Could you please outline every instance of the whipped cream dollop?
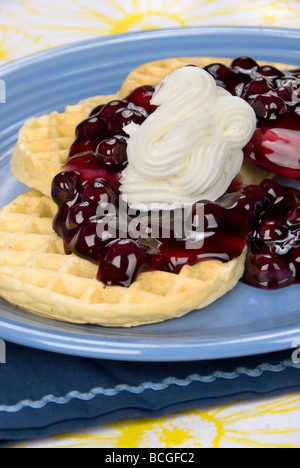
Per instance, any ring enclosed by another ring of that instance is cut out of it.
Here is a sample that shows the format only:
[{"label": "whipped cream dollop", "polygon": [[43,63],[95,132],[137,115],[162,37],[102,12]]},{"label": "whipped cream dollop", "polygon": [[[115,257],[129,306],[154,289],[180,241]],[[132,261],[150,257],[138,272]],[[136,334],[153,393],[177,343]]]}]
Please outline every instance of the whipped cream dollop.
[{"label": "whipped cream dollop", "polygon": [[243,163],[243,149],[250,140],[256,128],[256,116],[251,106],[239,97],[234,97],[228,92],[217,85],[213,77],[203,69],[191,65],[177,70],[165,78],[156,88],[151,104],[159,107],[140,125],[132,123],[124,128],[129,137],[127,151],[129,164],[123,172],[120,189],[123,197],[129,204],[136,205],[143,204],[149,208],[152,203],[166,203],[191,204],[203,199],[215,201],[224,194],[232,181],[239,172]]}]

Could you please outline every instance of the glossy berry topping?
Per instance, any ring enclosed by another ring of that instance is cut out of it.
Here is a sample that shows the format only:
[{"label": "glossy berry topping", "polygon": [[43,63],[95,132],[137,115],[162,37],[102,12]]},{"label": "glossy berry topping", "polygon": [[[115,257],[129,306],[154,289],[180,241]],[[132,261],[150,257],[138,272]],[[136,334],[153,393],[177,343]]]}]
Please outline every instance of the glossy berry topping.
[{"label": "glossy berry topping", "polygon": [[52,188],[51,195],[56,204],[60,206],[65,202],[73,200],[78,197],[81,192],[82,188],[81,179],[79,173],[74,171],[66,171],[57,175],[54,179],[52,184]]},{"label": "glossy berry topping", "polygon": [[108,122],[107,128],[110,134],[115,136],[118,135],[127,136],[126,131],[122,129],[131,123],[142,124],[145,119],[145,117],[142,113],[137,110],[134,110],[130,108],[121,109],[112,116]]},{"label": "glossy berry topping", "polygon": [[156,106],[151,105],[151,100],[153,96],[154,92],[154,88],[151,86],[142,86],[134,90],[127,96],[126,100],[127,100],[131,103],[135,104],[135,105],[144,109],[148,114],[152,114],[157,108]]},{"label": "glossy berry topping", "polygon": [[118,195],[115,187],[109,182],[105,179],[101,178],[97,178],[85,184],[82,194],[82,201],[94,204],[105,209],[110,205],[117,205],[118,201]]},{"label": "glossy berry topping", "polygon": [[244,150],[246,161],[270,172],[300,181],[300,160],[299,156],[300,140],[300,85],[299,72],[283,72],[272,66],[260,66],[252,59],[248,57],[241,57],[234,60],[229,68],[220,64],[212,64],[205,68],[216,80],[218,85],[224,88],[232,94],[243,98],[252,106],[258,119],[257,128],[253,137]]},{"label": "glossy berry topping", "polygon": [[84,201],[82,202],[74,205],[69,208],[67,216],[65,221],[65,225],[66,231],[72,231],[79,228],[83,224],[84,224],[86,220],[96,216],[97,210],[97,205]]},{"label": "glossy berry topping", "polygon": [[[226,262],[239,257],[248,243],[248,253],[244,281],[248,284],[267,289],[277,288],[299,283],[299,228],[299,192],[282,186],[267,178],[260,186],[251,185],[246,187],[236,178],[228,192],[217,202],[199,201],[179,225],[171,217],[171,228],[166,230],[162,223],[163,216],[153,223],[152,212],[136,219],[120,212],[118,201],[118,190],[122,173],[127,164],[127,135],[124,127],[132,122],[140,124],[157,108],[151,105],[154,87],[142,86],[134,91],[122,101],[118,100],[96,107],[87,119],[77,126],[75,140],[63,172],[56,176],[52,185],[52,196],[58,207],[58,212],[54,220],[54,229],[64,240],[66,253],[74,253],[97,264],[99,268],[97,278],[105,284],[129,287],[142,269],[155,269],[178,273],[185,264],[192,265],[200,261],[215,259]],[[272,67],[259,67],[257,63],[247,56],[235,60],[229,68],[219,64],[213,64],[207,68],[219,84],[234,94],[245,98],[255,111],[258,119],[257,128],[253,138],[245,150],[246,160],[265,168],[298,179],[300,164],[299,153],[294,150],[300,147],[300,115],[297,86],[300,82],[298,73],[286,75]]]},{"label": "glossy berry topping", "polygon": [[86,220],[77,231],[68,245],[69,250],[84,258],[90,259],[96,263],[100,261],[104,247],[114,239],[117,234],[115,229],[116,219],[114,214],[103,216],[94,216]]},{"label": "glossy berry topping", "polygon": [[123,170],[127,164],[127,151],[126,153],[127,146],[126,141],[120,137],[115,137],[107,140],[103,140],[96,148],[95,155],[102,164],[103,168],[111,172],[118,172]]},{"label": "glossy berry topping", "polygon": [[98,106],[93,109],[90,113],[89,117],[96,116],[98,116],[105,106],[106,105],[102,104]]},{"label": "glossy berry topping", "polygon": [[76,138],[70,149],[69,156],[71,157],[77,155],[77,154],[95,150],[99,141],[101,141],[109,136],[107,129],[106,120],[102,118],[100,114],[90,117],[82,122],[76,127],[75,136]]},{"label": "glossy berry topping", "polygon": [[82,182],[87,182],[92,181],[96,178],[102,178],[119,188],[122,171],[116,172],[112,172],[107,170],[106,168],[93,151],[89,151],[84,153],[80,153],[70,158],[64,166],[63,165],[64,172],[77,172],[80,176]]},{"label": "glossy berry topping", "polygon": [[287,223],[292,226],[296,225],[300,225],[300,206],[297,207],[292,209],[288,211],[287,216]]},{"label": "glossy berry topping", "polygon": [[255,98],[259,95],[266,94],[273,90],[273,87],[272,87],[270,82],[265,78],[261,77],[259,77],[250,82],[245,88],[243,95],[243,98],[247,100],[255,100]]},{"label": "glossy berry topping", "polygon": [[253,101],[252,106],[257,116],[262,122],[266,120],[268,124],[271,121],[279,119],[283,115],[288,113],[287,107],[284,101],[280,97],[265,94],[257,96]]},{"label": "glossy berry topping", "polygon": [[96,138],[103,132],[105,134],[106,130],[105,120],[99,116],[92,116],[85,120],[80,123],[76,128],[75,132],[76,138],[80,137],[85,138]]},{"label": "glossy berry topping", "polygon": [[245,89],[248,84],[252,81],[249,75],[241,72],[234,68],[229,68],[222,64],[213,64],[206,67],[205,68],[215,79],[218,86],[220,86],[224,88],[232,94],[237,96],[242,97]]},{"label": "glossy berry topping", "polygon": [[241,73],[246,74],[253,75],[253,74],[257,69],[258,65],[256,61],[251,58],[246,56],[242,56],[237,58],[232,62],[231,67]]},{"label": "glossy berry topping", "polygon": [[[213,258],[225,262],[239,257],[248,242],[248,253],[246,271],[243,280],[249,284],[266,289],[278,288],[299,282],[300,197],[299,192],[294,189],[284,187],[272,180],[267,179],[259,186],[252,185],[244,187],[243,192],[228,192],[217,202],[202,201],[195,205],[179,227],[171,218],[171,227],[168,231],[158,219],[153,223],[150,213],[141,218],[133,218],[123,213],[123,220],[119,217],[117,190],[110,182],[99,178],[88,182],[84,181],[78,189],[78,174],[65,172],[55,177],[53,184],[59,209],[53,225],[56,232],[64,238],[66,251],[91,260],[99,265],[98,278],[106,284],[129,286],[142,266],[171,272],[178,273],[185,264],[193,265],[198,262]],[[73,186],[73,195],[69,187]]]},{"label": "glossy berry topping", "polygon": [[125,287],[129,287],[135,279],[140,270],[146,263],[146,256],[142,248],[133,239],[117,239],[106,246],[102,254],[98,272],[97,279],[108,285],[116,285]]},{"label": "glossy berry topping", "polygon": [[275,80],[280,78],[284,76],[283,72],[272,66],[266,65],[264,66],[260,66],[255,70],[255,74],[259,76],[262,76],[267,78],[270,80]]},{"label": "glossy berry topping", "polygon": [[127,108],[127,102],[116,100],[110,102],[103,107],[99,115],[99,117],[104,119],[107,122],[114,116],[117,111],[123,110]]},{"label": "glossy berry topping", "polygon": [[127,142],[128,136],[124,130],[125,126],[131,123],[141,124],[157,108],[150,104],[155,88],[151,86],[143,86],[133,91],[128,97],[123,100],[115,100],[103,105],[99,105],[91,112],[89,117],[79,124],[76,129],[75,140],[72,145],[69,152],[69,159],[64,167],[65,171],[79,172],[82,180],[87,181],[93,180],[94,178],[101,177],[106,179],[118,187],[122,171],[127,166]]}]

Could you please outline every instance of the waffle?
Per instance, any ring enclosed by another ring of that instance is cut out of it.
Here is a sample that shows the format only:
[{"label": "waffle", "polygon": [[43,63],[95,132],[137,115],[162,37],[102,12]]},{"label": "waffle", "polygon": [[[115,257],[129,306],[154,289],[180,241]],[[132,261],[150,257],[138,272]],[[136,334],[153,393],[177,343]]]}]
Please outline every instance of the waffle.
[{"label": "waffle", "polygon": [[[156,85],[167,75],[179,68],[190,63],[203,67],[215,61],[221,62],[227,65],[232,61],[228,59],[189,57],[187,58],[174,58],[147,63],[132,71],[124,82],[120,91],[115,95],[94,97],[80,102],[76,105],[68,106],[64,113],[52,112],[51,114],[29,119],[19,131],[18,141],[11,162],[11,169],[14,176],[20,181],[29,187],[39,191],[45,195],[50,196],[52,179],[61,171],[61,166],[66,162],[69,149],[75,139],[75,129],[78,124],[87,117],[92,109],[100,104],[104,104],[114,99],[123,99],[136,87],[146,84]],[[258,184],[270,174],[245,163],[241,174],[246,184]]]},{"label": "waffle", "polygon": [[[118,95],[120,100],[124,98],[138,86],[145,85],[157,85],[165,76],[186,65],[192,64],[203,68],[213,63],[221,63],[229,67],[233,59],[205,57],[181,57],[179,58],[172,58],[150,62],[143,64],[132,71],[125,80],[121,89]],[[294,67],[278,63],[256,62],[259,64],[264,65],[268,64],[280,69],[291,69]]]},{"label": "waffle", "polygon": [[117,287],[108,287],[96,280],[97,266],[75,255],[65,255],[62,239],[53,231],[52,222],[58,208],[51,199],[36,191],[29,191],[19,197],[0,211],[0,296],[21,308],[45,317],[73,323],[88,323],[114,327],[119,326],[126,327],[158,322],[183,315],[195,309],[205,307],[232,289],[244,273],[245,252],[237,259],[224,263],[214,260],[205,261],[193,266],[184,266],[179,275],[160,271],[143,272],[129,288]]}]

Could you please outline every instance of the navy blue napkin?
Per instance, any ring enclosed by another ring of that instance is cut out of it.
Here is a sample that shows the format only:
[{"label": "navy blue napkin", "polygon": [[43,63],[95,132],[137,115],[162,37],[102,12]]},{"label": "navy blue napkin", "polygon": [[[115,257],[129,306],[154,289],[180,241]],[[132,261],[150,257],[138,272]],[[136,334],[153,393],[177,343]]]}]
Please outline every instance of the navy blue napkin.
[{"label": "navy blue napkin", "polygon": [[119,362],[83,358],[41,351],[7,343],[6,364],[0,364],[0,440],[2,446],[17,441],[47,437],[62,433],[86,428],[124,418],[155,417],[177,411],[250,398],[273,396],[280,393],[300,390],[300,365],[292,360],[292,350],[266,355],[235,359],[199,362],[161,363]]}]

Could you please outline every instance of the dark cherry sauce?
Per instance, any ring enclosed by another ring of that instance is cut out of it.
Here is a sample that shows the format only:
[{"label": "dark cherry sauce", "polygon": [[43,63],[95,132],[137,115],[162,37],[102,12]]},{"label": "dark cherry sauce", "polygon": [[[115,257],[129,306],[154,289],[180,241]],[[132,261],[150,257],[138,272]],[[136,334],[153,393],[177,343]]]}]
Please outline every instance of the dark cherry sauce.
[{"label": "dark cherry sauce", "polygon": [[[248,244],[248,253],[244,281],[253,286],[268,289],[278,288],[299,283],[300,246],[299,191],[283,187],[271,180],[266,180],[259,186],[243,186],[237,179],[226,194],[216,203],[204,200],[193,206],[183,218],[180,236],[174,226],[166,234],[159,220],[154,224],[151,211],[138,218],[120,213],[119,198],[119,188],[122,172],[127,164],[127,135],[122,128],[131,122],[141,124],[156,108],[150,104],[155,89],[150,86],[142,86],[131,93],[126,99],[99,106],[76,128],[76,139],[70,150],[69,158],[61,173],[56,176],[52,185],[52,196],[59,208],[53,224],[55,230],[64,240],[66,254],[74,253],[99,265],[97,279],[108,285],[130,286],[141,270],[152,269],[178,273],[185,264],[193,265],[200,261],[214,259],[227,262],[240,256]],[[231,92],[248,100],[258,115],[257,131],[249,145],[246,159],[261,166],[266,152],[266,142],[277,143],[282,134],[271,135],[278,128],[286,131],[289,138],[281,148],[282,154],[287,155],[284,168],[299,178],[295,145],[290,148],[289,143],[292,134],[294,138],[299,137],[298,120],[293,117],[299,107],[290,105],[288,90],[281,89],[275,100],[275,81],[287,79],[281,72],[270,67],[260,67],[251,59],[243,57],[234,61],[231,69],[217,64],[207,68],[221,86],[225,87]],[[282,172],[281,156],[277,154],[276,163]],[[259,95],[267,98],[269,104],[258,102]],[[135,236],[128,231],[128,226],[135,226]],[[295,164],[287,167],[292,157]],[[266,169],[271,171],[268,158]]]},{"label": "dark cherry sauce", "polygon": [[253,137],[244,150],[245,160],[263,169],[276,174],[300,181],[300,70],[285,73],[271,66],[260,66],[253,60],[247,57],[240,57],[232,62],[231,68],[220,64],[212,64],[205,68],[216,80],[219,86],[223,87],[233,94],[245,99],[254,109],[258,120],[257,128]]}]

